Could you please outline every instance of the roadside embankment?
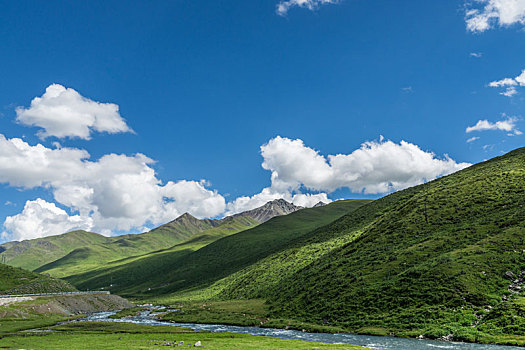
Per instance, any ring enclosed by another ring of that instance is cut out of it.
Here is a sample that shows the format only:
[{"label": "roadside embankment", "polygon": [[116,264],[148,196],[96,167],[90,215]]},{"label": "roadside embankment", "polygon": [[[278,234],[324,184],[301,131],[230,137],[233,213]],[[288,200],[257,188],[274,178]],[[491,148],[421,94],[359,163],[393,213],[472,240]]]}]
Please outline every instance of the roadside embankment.
[{"label": "roadside embankment", "polygon": [[0,298],[0,337],[4,334],[56,324],[58,322],[67,320],[82,314],[125,309],[133,306],[130,302],[116,295],[87,293],[85,294],[63,295],[27,296],[17,296]]}]

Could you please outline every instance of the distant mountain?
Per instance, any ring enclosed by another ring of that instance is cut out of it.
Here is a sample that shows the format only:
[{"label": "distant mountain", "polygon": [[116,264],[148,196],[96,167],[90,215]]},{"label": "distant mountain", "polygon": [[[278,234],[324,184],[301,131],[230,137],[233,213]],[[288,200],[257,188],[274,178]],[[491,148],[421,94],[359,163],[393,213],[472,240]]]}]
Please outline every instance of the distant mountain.
[{"label": "distant mountain", "polygon": [[[149,257],[154,260],[161,256],[174,253],[170,258],[179,257],[190,251],[196,250],[221,238],[256,226],[261,222],[277,216],[285,215],[301,208],[282,200],[274,200],[259,208],[221,219],[197,219],[188,213],[184,214],[172,221],[148,232],[140,235],[129,235],[117,237],[115,242],[99,246],[81,247],[74,250],[62,257],[37,268],[37,272],[46,272],[54,276],[64,278],[83,273],[90,275],[97,274],[103,262],[105,264],[104,268],[118,268],[125,263],[140,264],[136,261]],[[150,247],[152,242],[164,241],[169,240],[155,250]],[[171,239],[177,237],[176,242]],[[127,248],[122,252],[123,247]]]},{"label": "distant mountain", "polygon": [[265,222],[276,216],[280,216],[289,214],[301,209],[304,207],[297,206],[282,199],[277,199],[272,201],[268,202],[264,205],[258,208],[233,215],[233,217],[238,217],[242,216],[246,217],[250,217],[256,220],[261,223]]},{"label": "distant mountain", "polygon": [[59,277],[67,276],[74,272],[85,271],[98,267],[102,263],[147,254],[154,251],[163,250],[201,234],[205,234],[208,242],[213,238],[218,238],[250,228],[268,220],[273,217],[290,213],[301,208],[282,200],[275,200],[266,204],[262,207],[222,219],[197,219],[187,212],[174,220],[145,233],[139,234],[130,234],[113,237],[107,237],[94,233],[83,231],[75,231],[64,234],[19,242],[10,242],[0,245],[0,261],[4,261],[10,265],[41,272],[45,271]]},{"label": "distant mountain", "polygon": [[[134,255],[139,255],[161,249],[165,249],[185,240],[203,231],[216,227],[220,224],[212,220],[198,220],[187,213],[168,223],[146,233],[138,234],[131,234],[112,237],[106,237],[99,234],[83,231],[75,231],[53,236],[18,242],[9,242],[1,245],[0,260],[10,265],[32,270],[36,269],[71,254],[84,260],[86,265],[97,265],[103,262],[119,259]],[[253,220],[249,222],[245,221],[243,229],[259,224]]]},{"label": "distant mountain", "polygon": [[[139,235],[130,235],[124,239],[119,239],[108,244],[82,247],[76,249],[61,258],[39,267],[34,271],[45,272],[57,277],[64,278],[76,274],[97,270],[111,266],[117,266],[151,255],[173,250],[177,251],[189,247],[199,247],[218,239],[255,226],[260,223],[249,217],[228,218],[218,221],[213,224],[200,226],[197,219],[185,213],[182,217],[147,233]],[[187,232],[198,227],[205,230],[191,234],[177,235],[177,239],[169,241],[169,237],[176,232],[181,232],[181,224]],[[197,224],[188,226],[190,222]],[[156,250],[152,248],[158,243]]]},{"label": "distant mountain", "polygon": [[[189,238],[196,233],[204,231],[220,225],[220,220],[198,219],[188,213],[185,213],[174,220],[149,231],[145,236],[148,237],[152,235],[157,235],[157,236],[166,234],[171,237],[174,236],[181,240]],[[137,237],[141,235],[128,235],[125,237]]]},{"label": "distant mountain", "polygon": [[[279,251],[287,248],[304,235],[317,228],[323,226],[369,202],[365,200],[335,202],[322,207],[298,210],[288,215],[277,216],[255,227],[211,241],[198,242],[191,240],[182,243],[170,249],[150,254],[121,263],[78,274],[65,277],[67,281],[78,287],[92,289],[107,288],[112,284],[111,291],[128,295],[161,295],[205,285],[224,277]],[[270,210],[274,213],[298,208],[284,201],[271,201],[263,211],[250,211],[258,215],[266,213]],[[239,214],[223,220],[254,219]]]}]

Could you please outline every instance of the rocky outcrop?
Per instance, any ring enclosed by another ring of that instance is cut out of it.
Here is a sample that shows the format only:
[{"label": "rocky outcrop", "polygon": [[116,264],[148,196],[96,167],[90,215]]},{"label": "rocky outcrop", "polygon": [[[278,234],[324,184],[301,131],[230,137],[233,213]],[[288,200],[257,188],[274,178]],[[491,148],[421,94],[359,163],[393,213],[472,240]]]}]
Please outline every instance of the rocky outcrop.
[{"label": "rocky outcrop", "polygon": [[518,294],[522,292],[524,281],[525,283],[525,271],[522,271],[519,276],[515,276],[512,272],[509,274],[507,274],[511,271],[507,271],[505,275],[507,278],[512,279],[512,283],[509,285],[508,290],[513,293]]},{"label": "rocky outcrop", "polygon": [[85,294],[87,295],[57,296],[53,297],[49,302],[42,305],[57,311],[54,313],[62,313],[67,315],[82,314],[98,312],[118,310],[133,307],[133,304],[120,296],[107,294]]}]

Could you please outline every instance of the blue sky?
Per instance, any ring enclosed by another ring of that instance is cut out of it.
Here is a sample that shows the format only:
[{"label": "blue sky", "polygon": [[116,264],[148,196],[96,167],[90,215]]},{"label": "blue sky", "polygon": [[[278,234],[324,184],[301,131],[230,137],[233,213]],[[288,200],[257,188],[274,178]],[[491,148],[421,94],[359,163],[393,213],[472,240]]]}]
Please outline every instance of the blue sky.
[{"label": "blue sky", "polygon": [[[3,2],[0,6],[0,132],[5,138],[0,144],[0,219],[2,240],[33,238],[81,227],[103,233],[138,232],[171,219],[187,210],[198,217],[217,216],[251,208],[279,195],[300,205],[341,198],[375,198],[395,190],[440,176],[522,146],[525,84],[525,0],[439,1],[302,0],[202,1],[177,1]],[[43,95],[52,83],[63,96],[50,104],[64,103],[65,113],[31,107],[32,100]],[[111,118],[120,125],[112,129],[85,121],[90,118]],[[73,152],[51,152],[65,149],[88,152],[89,160]],[[69,132],[81,125],[88,136]],[[111,104],[118,105],[118,112],[110,112]],[[343,155],[333,162],[329,155]],[[99,102],[100,111],[90,111]],[[50,153],[54,161],[43,160]],[[147,155],[151,162],[135,154]]]}]

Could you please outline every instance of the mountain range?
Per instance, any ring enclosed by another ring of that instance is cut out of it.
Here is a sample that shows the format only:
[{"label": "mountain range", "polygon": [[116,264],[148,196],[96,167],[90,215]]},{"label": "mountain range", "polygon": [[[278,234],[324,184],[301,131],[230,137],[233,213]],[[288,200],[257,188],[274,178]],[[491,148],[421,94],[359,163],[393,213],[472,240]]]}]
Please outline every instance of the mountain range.
[{"label": "mountain range", "polygon": [[79,231],[43,239],[2,245],[7,262],[62,278],[79,289],[108,289],[115,293],[144,300],[163,300],[170,303],[182,300],[207,301],[263,300],[269,311],[266,317],[307,322],[348,331],[371,334],[452,338],[457,340],[512,343],[519,337],[525,337],[525,234],[525,147],[433,181],[393,193],[377,200],[346,200],[304,209],[281,200],[270,202],[261,208],[218,220],[197,220],[187,213],[167,224],[144,234],[108,237]]},{"label": "mountain range", "polygon": [[[302,208],[278,198],[258,208],[221,219],[197,219],[187,212],[174,220],[143,234],[130,234],[113,237],[108,237],[95,233],[83,231],[75,231],[62,234],[18,242],[10,242],[0,245],[0,259],[10,265],[30,270],[46,271],[56,264],[50,264],[60,260],[60,265],[68,266],[68,271],[73,270],[78,272],[78,259],[83,260],[82,269],[91,266],[96,267],[103,263],[169,248],[176,244],[192,238],[199,234],[201,241],[205,236],[208,241],[241,231],[264,222],[276,216],[289,214]],[[64,277],[68,272],[55,270],[57,277]],[[52,266],[41,268],[49,264]]]}]

